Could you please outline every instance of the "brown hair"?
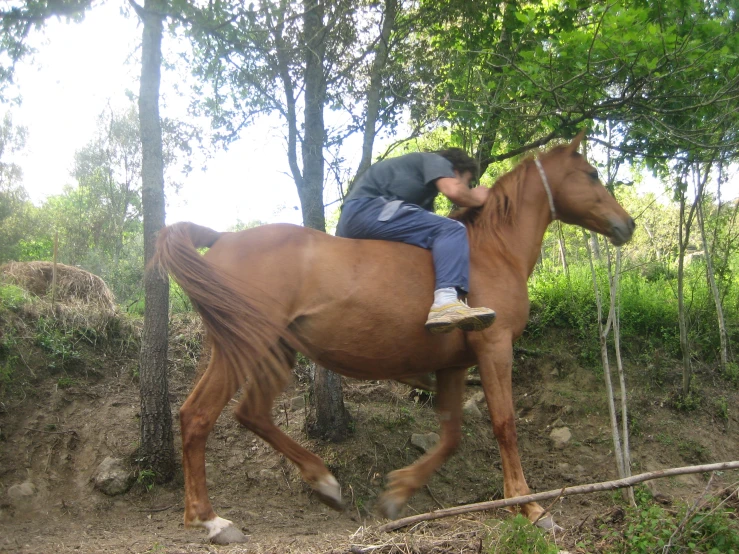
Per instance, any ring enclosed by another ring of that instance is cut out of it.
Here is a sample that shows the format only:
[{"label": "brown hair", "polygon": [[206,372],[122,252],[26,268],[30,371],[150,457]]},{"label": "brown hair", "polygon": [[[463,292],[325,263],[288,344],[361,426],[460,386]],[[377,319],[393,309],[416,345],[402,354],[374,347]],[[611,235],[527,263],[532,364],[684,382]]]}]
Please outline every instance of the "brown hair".
[{"label": "brown hair", "polygon": [[433,152],[452,162],[452,168],[461,174],[467,171],[472,172],[472,178],[476,180],[479,176],[479,163],[467,153],[467,152],[460,148],[454,147]]}]

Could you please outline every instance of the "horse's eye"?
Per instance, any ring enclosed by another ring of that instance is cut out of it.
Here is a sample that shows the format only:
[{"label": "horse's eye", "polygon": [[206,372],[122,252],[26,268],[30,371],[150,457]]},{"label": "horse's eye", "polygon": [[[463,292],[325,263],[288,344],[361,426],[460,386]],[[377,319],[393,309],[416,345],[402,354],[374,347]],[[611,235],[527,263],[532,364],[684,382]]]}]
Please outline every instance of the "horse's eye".
[{"label": "horse's eye", "polygon": [[595,180],[598,180],[599,178],[599,174],[597,170],[592,170],[594,171],[590,172],[590,177]]}]

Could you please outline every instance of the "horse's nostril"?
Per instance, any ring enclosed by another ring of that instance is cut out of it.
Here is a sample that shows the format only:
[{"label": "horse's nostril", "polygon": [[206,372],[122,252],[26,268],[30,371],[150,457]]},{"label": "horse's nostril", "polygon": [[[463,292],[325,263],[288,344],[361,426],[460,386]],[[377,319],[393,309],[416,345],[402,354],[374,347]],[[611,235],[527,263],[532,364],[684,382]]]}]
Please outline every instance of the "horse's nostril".
[{"label": "horse's nostril", "polygon": [[629,227],[632,232],[634,231],[636,225],[634,219],[630,217],[629,216],[628,225]]}]

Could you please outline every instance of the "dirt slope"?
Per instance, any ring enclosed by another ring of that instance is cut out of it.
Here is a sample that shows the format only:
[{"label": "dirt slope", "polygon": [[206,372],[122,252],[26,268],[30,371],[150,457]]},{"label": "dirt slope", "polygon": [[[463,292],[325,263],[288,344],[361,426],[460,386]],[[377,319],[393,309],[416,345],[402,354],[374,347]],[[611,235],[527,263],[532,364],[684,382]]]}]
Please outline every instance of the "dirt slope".
[{"label": "dirt slope", "polygon": [[[398,543],[376,552],[478,552],[484,534],[508,515],[503,511],[426,523],[406,534],[376,535],[373,505],[382,490],[384,475],[415,460],[421,454],[410,442],[411,434],[437,430],[436,418],[428,399],[413,397],[409,387],[394,383],[346,381],[346,401],[356,429],[352,438],[340,445],[307,440],[302,430],[305,412],[300,398],[307,392],[299,379],[276,403],[275,418],[284,430],[322,456],[342,485],[348,509],[336,514],[317,501],[289,463],[229,417],[235,401],[226,408],[209,440],[207,454],[211,498],[219,515],[236,521],[253,538],[247,546],[216,548],[204,543],[204,532],[182,528],[182,481],[148,490],[140,483],[125,495],[110,498],[93,489],[90,479],[99,463],[108,455],[133,460],[138,440],[138,387],[135,377],[135,348],[97,350],[88,348],[78,366],[65,372],[52,371],[39,362],[26,388],[5,397],[0,405],[0,552],[34,553],[201,552],[349,552],[352,545]],[[616,478],[602,376],[583,366],[576,342],[559,333],[538,341],[517,354],[514,381],[521,455],[530,486],[535,492]],[[671,393],[678,369],[667,369],[659,385],[635,366],[630,366],[634,472],[739,458],[737,390],[700,374],[703,400],[696,410],[684,413],[671,408]],[[461,451],[411,501],[408,514],[502,497],[500,462],[484,400],[479,400],[479,388],[471,385],[467,392],[483,413],[466,417]],[[582,526],[608,514],[619,502],[615,494],[601,494],[562,499],[552,510],[566,531],[556,541],[571,549]],[[191,328],[173,332],[170,375],[173,414],[185,399],[195,378],[197,349]],[[654,482],[652,489],[668,502],[694,497],[705,489],[706,476],[698,475]],[[569,427],[572,437],[562,449],[554,448],[549,436],[553,428]],[[10,495],[10,488],[30,482],[33,490],[26,496]],[[716,477],[713,488],[736,481],[736,474]],[[728,407],[725,418],[718,399],[724,399]]]}]

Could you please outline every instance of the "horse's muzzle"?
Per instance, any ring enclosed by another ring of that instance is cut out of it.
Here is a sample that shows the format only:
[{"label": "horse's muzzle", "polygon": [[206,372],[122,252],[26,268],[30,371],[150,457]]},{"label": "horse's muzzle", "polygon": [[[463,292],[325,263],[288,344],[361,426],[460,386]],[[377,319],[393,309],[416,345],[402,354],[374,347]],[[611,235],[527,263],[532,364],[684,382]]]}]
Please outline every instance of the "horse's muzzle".
[{"label": "horse's muzzle", "polygon": [[621,246],[631,239],[636,226],[633,218],[629,217],[626,221],[620,220],[612,220],[611,223],[612,227],[611,231],[612,231],[610,239],[615,246]]}]

